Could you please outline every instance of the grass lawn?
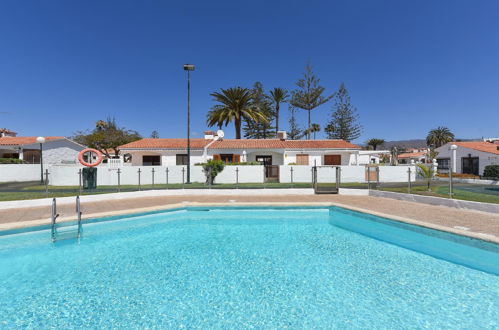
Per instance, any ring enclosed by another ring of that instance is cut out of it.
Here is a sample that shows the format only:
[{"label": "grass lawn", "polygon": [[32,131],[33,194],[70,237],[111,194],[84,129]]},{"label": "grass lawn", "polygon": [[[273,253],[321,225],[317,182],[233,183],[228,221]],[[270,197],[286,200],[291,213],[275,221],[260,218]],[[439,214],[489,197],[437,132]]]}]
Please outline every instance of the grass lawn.
[{"label": "grass lawn", "polygon": [[[78,186],[49,186],[49,192],[45,193],[45,186],[33,183],[30,185],[12,185],[4,184],[0,185],[0,201],[24,200],[32,199],[75,196],[79,194]],[[273,183],[251,183],[231,184],[212,184],[211,189],[265,189],[290,188],[312,188],[312,183]],[[470,191],[470,187],[456,185],[454,188],[454,198],[457,199],[490,203],[499,203],[499,194],[483,193],[476,191]],[[412,193],[422,195],[448,198],[448,184],[439,182],[437,183],[432,183],[431,191],[428,191],[426,185],[416,184],[412,186]],[[177,184],[172,184],[142,185],[140,190],[165,189],[210,189],[209,187],[202,183],[192,183],[187,185]],[[114,193],[118,191],[118,186],[100,186],[95,190],[83,190],[81,195],[90,195],[97,194]],[[403,193],[407,193],[407,187],[405,184],[389,186],[381,184],[380,190]],[[367,189],[367,183],[341,183],[341,188],[346,188]],[[138,191],[138,185],[121,185],[120,192]],[[334,187],[334,184],[319,184],[322,186]],[[480,187],[471,187],[476,190],[480,190]],[[371,189],[375,189],[374,183]]]},{"label": "grass lawn", "polygon": [[[463,186],[456,185],[454,188],[453,198],[463,200],[473,201],[489,203],[499,203],[499,195],[495,195],[491,194],[475,192],[463,189]],[[415,194],[438,197],[449,198],[449,189],[448,184],[432,183],[431,190],[432,191],[428,191],[426,186],[420,185],[412,187],[411,192]],[[380,190],[404,193],[408,192],[407,186],[402,187],[382,187]]]}]

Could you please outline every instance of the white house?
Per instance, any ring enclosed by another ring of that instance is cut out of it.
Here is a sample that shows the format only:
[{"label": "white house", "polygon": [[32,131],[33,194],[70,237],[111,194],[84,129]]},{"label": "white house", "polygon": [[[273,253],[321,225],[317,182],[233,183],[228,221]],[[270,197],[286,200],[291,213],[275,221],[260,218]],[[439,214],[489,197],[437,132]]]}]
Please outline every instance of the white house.
[{"label": "white house", "polygon": [[426,148],[415,148],[407,150],[407,152],[402,153],[397,156],[398,162],[401,164],[410,164],[414,162],[417,163],[425,163],[427,159],[428,149]]},{"label": "white house", "polygon": [[[43,162],[47,164],[77,164],[77,154],[86,147],[64,137],[45,137],[45,142],[42,146],[43,154]],[[35,164],[40,162],[40,144],[36,141],[37,137],[27,137],[5,136],[0,138],[0,158],[14,158],[21,159],[29,163]]]},{"label": "white house", "polygon": [[[347,165],[358,164],[360,147],[351,143],[341,140],[287,140],[281,132],[281,139],[221,139],[213,132],[207,131],[203,139],[191,139],[191,164],[203,162],[209,159],[219,159],[227,163],[250,162],[259,162],[266,166],[295,164],[300,165]],[[169,166],[174,165],[185,165],[187,161],[187,139],[159,139],[147,138],[123,145],[119,147],[122,155],[131,156],[131,164],[136,166],[153,165]]]},{"label": "white house", "polygon": [[390,154],[391,154],[389,150],[359,150],[358,153],[357,165],[379,164],[382,157],[391,158]]},{"label": "white house", "polygon": [[[499,141],[486,142],[477,141],[479,142],[451,142],[436,149],[438,153],[437,159],[438,165],[438,169],[444,172],[449,170],[451,163],[451,159],[455,159],[453,170],[453,172],[458,173],[479,175],[483,175],[484,168],[488,165],[499,165]],[[452,150],[450,145],[456,145],[456,149]]]}]

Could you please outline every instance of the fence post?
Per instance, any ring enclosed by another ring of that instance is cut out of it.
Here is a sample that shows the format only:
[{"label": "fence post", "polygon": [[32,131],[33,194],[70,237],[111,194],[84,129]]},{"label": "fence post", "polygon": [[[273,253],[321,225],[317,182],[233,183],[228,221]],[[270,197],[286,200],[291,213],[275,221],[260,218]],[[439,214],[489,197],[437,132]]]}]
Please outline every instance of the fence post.
[{"label": "fence post", "polygon": [[152,188],[154,188],[154,176],[155,170],[153,167],[151,171],[152,175]]},{"label": "fence post", "polygon": [[379,176],[380,172],[379,166],[377,166],[376,169],[376,189],[379,189],[379,184],[380,180]]},{"label": "fence post", "polygon": [[371,181],[370,174],[370,169],[368,165],[366,165],[367,175],[368,186],[368,190],[372,189],[371,188],[371,183],[370,185]]},{"label": "fence post", "polygon": [[452,169],[453,165],[451,161],[451,168],[449,170],[449,198],[453,199],[453,184]]},{"label": "fence post", "polygon": [[266,168],[267,167],[263,166],[263,188],[266,189]]},{"label": "fence post", "polygon": [[212,183],[212,169],[213,168],[209,167],[208,178],[209,189],[211,189]]},{"label": "fence post", "polygon": [[238,179],[238,173],[239,171],[237,166],[236,169],[236,189],[238,189],[238,182],[239,184]]},{"label": "fence post", "polygon": [[411,168],[409,165],[408,170],[408,193],[411,194],[412,183],[411,180]]},{"label": "fence post", "polygon": [[165,170],[166,174],[166,189],[168,189],[169,179],[169,170],[167,166],[166,168],[166,172]]},{"label": "fence post", "polygon": [[118,187],[117,189],[119,193],[121,191],[120,184],[120,180],[121,170],[119,167],[117,172],[118,178]]},{"label": "fence post", "polygon": [[293,170],[294,172],[292,165],[290,168],[290,177],[291,187],[294,188],[293,174]]},{"label": "fence post", "polygon": [[83,193],[82,192],[82,169],[79,169],[78,173],[79,177],[79,194]]},{"label": "fence post", "polygon": [[336,168],[336,186],[337,192],[339,192],[340,186],[340,173],[341,169],[338,165]]},{"label": "fence post", "polygon": [[141,170],[139,167],[138,172],[138,190],[141,191]]},{"label": "fence post", "polygon": [[45,171],[45,186],[46,194],[48,194],[48,179],[49,173],[47,168]]},{"label": "fence post", "polygon": [[185,178],[184,180],[185,174],[185,167],[182,167],[182,189],[185,189]]}]

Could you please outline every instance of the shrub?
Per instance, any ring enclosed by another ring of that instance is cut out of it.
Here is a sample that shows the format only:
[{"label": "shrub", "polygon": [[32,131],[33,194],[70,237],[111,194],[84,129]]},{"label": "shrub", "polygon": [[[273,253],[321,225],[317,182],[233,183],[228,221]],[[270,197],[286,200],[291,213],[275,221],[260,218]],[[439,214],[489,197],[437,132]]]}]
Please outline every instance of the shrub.
[{"label": "shrub", "polygon": [[499,178],[499,165],[489,165],[487,166],[486,166],[483,173],[483,177],[488,178]]},{"label": "shrub", "polygon": [[25,164],[26,162],[20,159],[12,158],[0,158],[0,164]]},{"label": "shrub", "polygon": [[209,184],[213,184],[215,178],[219,173],[223,171],[225,164],[223,161],[210,159],[205,163],[199,165],[202,165],[206,176],[206,183]]}]

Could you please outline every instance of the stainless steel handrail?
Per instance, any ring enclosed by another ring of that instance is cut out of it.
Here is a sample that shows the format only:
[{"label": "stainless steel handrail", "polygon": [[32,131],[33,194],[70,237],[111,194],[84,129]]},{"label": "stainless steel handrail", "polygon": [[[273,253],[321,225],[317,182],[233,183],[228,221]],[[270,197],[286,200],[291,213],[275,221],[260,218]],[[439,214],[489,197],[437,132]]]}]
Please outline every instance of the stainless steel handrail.
[{"label": "stainless steel handrail", "polygon": [[78,223],[78,231],[77,238],[80,238],[82,233],[82,229],[81,216],[82,215],[80,203],[80,198],[78,195],[76,198],[76,208]]},{"label": "stainless steel handrail", "polygon": [[51,222],[51,236],[52,242],[55,242],[56,240],[56,220],[59,215],[57,212],[56,198],[53,198],[52,203]]}]

